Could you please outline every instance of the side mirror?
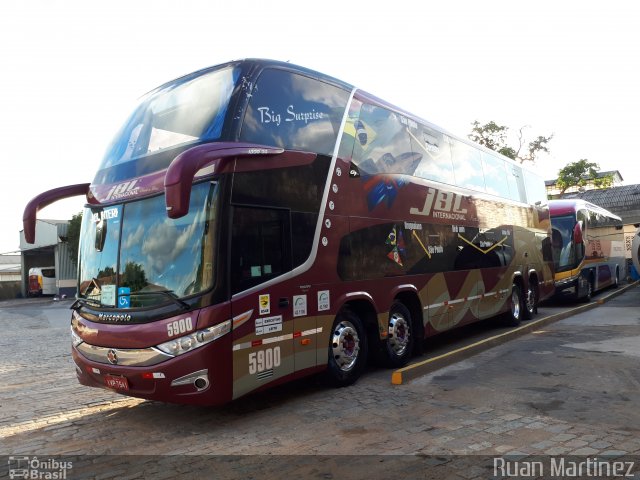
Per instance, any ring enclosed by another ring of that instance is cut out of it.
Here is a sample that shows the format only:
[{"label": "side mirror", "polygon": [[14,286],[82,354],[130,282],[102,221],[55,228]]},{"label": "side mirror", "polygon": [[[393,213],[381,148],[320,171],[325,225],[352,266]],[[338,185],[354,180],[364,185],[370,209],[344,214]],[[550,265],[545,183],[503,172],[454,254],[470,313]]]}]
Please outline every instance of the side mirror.
[{"label": "side mirror", "polygon": [[42,193],[32,199],[25,208],[23,215],[23,225],[25,240],[27,243],[32,244],[35,242],[35,229],[37,212],[50,204],[62,199],[87,194],[89,190],[90,183],[85,183],[56,188]]},{"label": "side mirror", "polygon": [[167,215],[174,219],[182,217],[187,214],[189,210],[190,195],[194,177],[199,170],[216,160],[232,157],[264,155],[277,155],[283,153],[284,149],[276,147],[242,143],[235,143],[217,142],[197,146],[183,152],[174,159],[169,166],[165,175],[164,186]]},{"label": "side mirror", "polygon": [[573,238],[574,244],[579,245],[583,243],[583,234],[581,222],[577,222],[575,226],[574,227],[573,234]]}]

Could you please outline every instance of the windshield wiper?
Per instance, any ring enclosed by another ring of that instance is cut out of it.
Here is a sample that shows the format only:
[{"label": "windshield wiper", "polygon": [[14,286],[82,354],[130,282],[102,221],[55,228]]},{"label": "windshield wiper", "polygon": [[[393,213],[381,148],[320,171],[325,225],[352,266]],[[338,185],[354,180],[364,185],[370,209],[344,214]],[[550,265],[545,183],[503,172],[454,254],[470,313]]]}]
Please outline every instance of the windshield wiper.
[{"label": "windshield wiper", "polygon": [[151,295],[155,295],[159,294],[164,295],[170,299],[173,303],[179,306],[184,310],[188,310],[192,307],[187,303],[178,298],[172,290],[159,290],[155,291],[141,292],[132,293],[131,296],[136,296],[141,295],[146,296]]}]

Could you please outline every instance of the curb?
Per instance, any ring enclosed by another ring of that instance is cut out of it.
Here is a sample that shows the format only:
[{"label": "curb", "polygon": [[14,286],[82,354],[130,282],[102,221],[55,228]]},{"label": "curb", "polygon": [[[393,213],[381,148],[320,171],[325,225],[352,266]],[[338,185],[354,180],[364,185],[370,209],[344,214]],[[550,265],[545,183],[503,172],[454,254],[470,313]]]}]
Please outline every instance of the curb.
[{"label": "curb", "polygon": [[533,321],[504,333],[484,339],[475,343],[411,365],[394,371],[391,377],[391,384],[396,385],[401,385],[411,380],[462,360],[473,355],[502,344],[554,322],[570,317],[579,313],[593,309],[620,295],[629,289],[639,285],[640,281],[636,281],[625,286],[620,287],[607,295],[593,302],[583,305]]}]

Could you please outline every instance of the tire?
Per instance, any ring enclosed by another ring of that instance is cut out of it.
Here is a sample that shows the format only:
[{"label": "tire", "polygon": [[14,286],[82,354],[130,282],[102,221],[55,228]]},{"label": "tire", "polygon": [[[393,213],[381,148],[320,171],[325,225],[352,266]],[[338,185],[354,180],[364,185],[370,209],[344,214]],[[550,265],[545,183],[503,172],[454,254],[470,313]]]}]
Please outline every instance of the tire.
[{"label": "tire", "polygon": [[366,332],[360,318],[350,310],[345,308],[340,311],[333,323],[328,348],[328,376],[331,383],[336,386],[342,387],[354,384],[364,371],[367,361],[368,348]]},{"label": "tire", "polygon": [[517,326],[521,323],[523,315],[523,311],[525,310],[524,305],[522,292],[520,286],[514,283],[512,286],[511,294],[509,299],[510,307],[509,311],[505,315],[503,323],[507,326],[511,326],[513,327]]},{"label": "tire", "polygon": [[403,304],[399,302],[394,302],[389,311],[388,332],[387,338],[383,343],[380,350],[380,360],[383,365],[390,368],[399,368],[405,366],[409,361],[412,355],[414,348],[415,338],[411,315],[407,307]]},{"label": "tire", "polygon": [[533,318],[537,312],[539,295],[538,290],[538,286],[536,282],[530,279],[526,294],[523,303],[524,307],[523,312],[523,319],[529,320]]},{"label": "tire", "polygon": [[594,290],[594,280],[593,275],[590,275],[588,280],[587,287],[587,292],[583,298],[582,296],[582,300],[585,304],[591,301],[593,296]]}]

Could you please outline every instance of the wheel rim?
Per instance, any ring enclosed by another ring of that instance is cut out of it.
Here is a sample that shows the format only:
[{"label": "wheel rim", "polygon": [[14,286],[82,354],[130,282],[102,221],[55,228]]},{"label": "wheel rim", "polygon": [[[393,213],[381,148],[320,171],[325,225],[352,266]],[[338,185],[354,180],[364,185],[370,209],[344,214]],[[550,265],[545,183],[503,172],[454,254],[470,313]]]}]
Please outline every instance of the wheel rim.
[{"label": "wheel rim", "polygon": [[536,294],[535,289],[533,286],[529,286],[527,292],[526,302],[527,310],[531,313],[533,312],[535,308],[536,298]]},{"label": "wheel rim", "polygon": [[511,300],[511,309],[512,315],[514,319],[519,319],[520,317],[520,299],[518,294],[516,290],[515,289],[512,293]]},{"label": "wheel rim", "polygon": [[360,348],[360,340],[357,332],[353,324],[348,321],[341,321],[334,330],[332,338],[332,349],[333,357],[339,369],[346,372],[350,370],[355,366]]},{"label": "wheel rim", "polygon": [[388,328],[388,343],[393,354],[401,357],[407,350],[410,340],[410,336],[411,334],[409,325],[405,318],[401,314],[396,312],[391,315]]}]

